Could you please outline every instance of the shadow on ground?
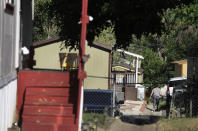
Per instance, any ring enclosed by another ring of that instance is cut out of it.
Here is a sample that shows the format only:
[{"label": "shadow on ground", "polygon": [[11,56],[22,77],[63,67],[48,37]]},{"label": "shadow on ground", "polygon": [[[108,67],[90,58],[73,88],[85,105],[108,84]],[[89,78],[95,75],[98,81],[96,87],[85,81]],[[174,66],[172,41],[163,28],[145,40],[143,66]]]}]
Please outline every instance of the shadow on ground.
[{"label": "shadow on ground", "polygon": [[122,122],[125,122],[138,125],[152,124],[157,122],[161,117],[162,116],[158,116],[146,115],[127,115],[123,116],[120,118]]}]

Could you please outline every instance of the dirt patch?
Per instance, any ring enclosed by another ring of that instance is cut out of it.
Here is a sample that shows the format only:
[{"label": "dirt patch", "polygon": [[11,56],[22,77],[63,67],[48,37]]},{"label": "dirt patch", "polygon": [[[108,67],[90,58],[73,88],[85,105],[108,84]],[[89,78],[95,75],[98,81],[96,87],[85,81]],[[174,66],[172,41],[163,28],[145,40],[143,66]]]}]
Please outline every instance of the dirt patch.
[{"label": "dirt patch", "polygon": [[163,119],[159,121],[158,120],[159,129],[163,131],[198,131],[198,118],[178,118],[174,119]]}]

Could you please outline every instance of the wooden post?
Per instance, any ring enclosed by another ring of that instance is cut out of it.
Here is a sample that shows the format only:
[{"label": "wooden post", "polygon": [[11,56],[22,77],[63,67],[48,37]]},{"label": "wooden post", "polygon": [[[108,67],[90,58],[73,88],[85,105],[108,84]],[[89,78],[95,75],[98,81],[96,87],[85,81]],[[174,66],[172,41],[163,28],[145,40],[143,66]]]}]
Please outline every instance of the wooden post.
[{"label": "wooden post", "polygon": [[79,83],[78,94],[78,98],[77,113],[77,117],[76,121],[77,120],[79,125],[78,127],[78,131],[82,130],[81,129],[82,116],[83,102],[83,81],[86,76],[86,74],[84,70],[85,56],[85,45],[86,39],[87,25],[89,22],[89,18],[87,14],[88,2],[88,0],[82,0],[82,8],[81,25],[82,23],[81,30],[81,39],[79,49],[79,58],[78,77]]}]

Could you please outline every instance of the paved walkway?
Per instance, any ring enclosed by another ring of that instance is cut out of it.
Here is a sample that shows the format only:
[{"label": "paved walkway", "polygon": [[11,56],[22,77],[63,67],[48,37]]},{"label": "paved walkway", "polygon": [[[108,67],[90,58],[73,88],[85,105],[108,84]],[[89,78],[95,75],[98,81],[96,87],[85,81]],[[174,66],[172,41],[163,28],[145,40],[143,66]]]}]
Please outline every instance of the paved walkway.
[{"label": "paved walkway", "polygon": [[157,116],[162,116],[162,111],[159,111],[153,112],[153,106],[151,105],[146,105],[148,104],[144,101],[131,101],[127,100],[129,101],[125,101],[125,103],[120,106],[120,112],[123,116],[134,115],[142,115]]},{"label": "paved walkway", "polygon": [[144,102],[146,101],[136,101],[126,100],[120,107],[120,113],[123,115],[137,115],[141,114],[144,110],[143,108],[141,111],[142,106],[147,103]]},{"label": "paved walkway", "polygon": [[162,111],[154,112],[153,111],[152,105],[148,105],[143,101],[126,101],[120,108],[121,116],[119,119],[115,119],[108,127],[107,129],[101,129],[97,131],[158,131],[158,127],[156,123],[162,116]]}]

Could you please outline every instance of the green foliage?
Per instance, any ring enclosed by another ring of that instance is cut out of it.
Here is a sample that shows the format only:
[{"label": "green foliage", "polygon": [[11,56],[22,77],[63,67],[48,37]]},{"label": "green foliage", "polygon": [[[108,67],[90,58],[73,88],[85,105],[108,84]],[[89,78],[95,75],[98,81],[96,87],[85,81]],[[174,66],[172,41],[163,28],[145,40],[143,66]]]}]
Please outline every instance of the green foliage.
[{"label": "green foliage", "polygon": [[167,30],[184,30],[189,27],[187,26],[193,26],[191,27],[196,28],[197,26],[198,10],[198,2],[195,0],[193,2],[188,5],[185,5],[179,6],[173,9],[169,9],[164,12],[163,14],[162,23],[164,23]]},{"label": "green foliage", "polygon": [[95,117],[99,118],[98,119],[98,126],[100,127],[104,127],[105,121],[105,120],[109,118],[103,114],[91,113],[83,113],[83,122],[86,123],[89,121],[93,123],[95,123],[94,120]]},{"label": "green foliage", "polygon": [[[161,17],[157,14],[162,13],[163,9],[173,8],[177,5],[185,4],[190,2],[187,0],[167,0],[162,2],[158,0],[154,0],[150,1],[146,0],[135,0],[137,1],[125,0],[126,1],[118,0],[109,1],[101,0],[90,0],[88,7],[88,14],[93,16],[94,20],[88,24],[87,36],[87,40],[90,42],[94,40],[95,36],[97,36],[105,29],[113,25],[115,34],[116,42],[116,46],[120,48],[126,48],[132,41],[131,35],[135,34],[139,37],[144,33],[148,34],[151,33],[161,32]],[[34,41],[44,39],[58,35],[65,40],[67,46],[77,47],[80,40],[81,25],[77,23],[79,23],[81,15],[81,0],[35,0],[35,9],[34,32]]]},{"label": "green foliage", "polygon": [[[171,51],[174,50],[175,54],[172,56],[176,56],[181,58],[185,58],[187,53],[187,48],[190,44],[198,42],[198,23],[197,25],[198,17],[198,4],[197,0],[194,0],[193,2],[188,5],[185,5],[179,6],[174,9],[169,9],[165,11],[164,12],[162,16],[162,23],[163,23],[165,28],[165,32],[164,34],[166,37],[167,42],[166,43],[166,47],[170,49],[167,50]],[[182,56],[178,56],[179,53]]]},{"label": "green foliage", "polygon": [[144,70],[144,83],[161,83],[167,80],[166,72],[165,68],[166,64],[157,54],[150,49],[149,48],[147,49],[146,50],[144,54],[144,59],[142,65],[142,66]]},{"label": "green foliage", "polygon": [[[137,34],[132,35],[130,44],[125,50],[145,56],[143,63],[144,75],[144,83],[163,83],[167,82],[170,77],[173,77],[173,66],[172,62],[176,60],[187,59],[187,50],[188,46],[192,43],[198,42],[198,37],[197,22],[198,16],[197,18],[198,7],[197,9],[198,2],[194,1],[188,5],[180,5],[173,9],[168,9],[163,11],[162,15],[158,15],[162,18],[162,23],[164,26],[164,30],[162,30],[161,34],[153,33],[155,34],[149,33],[143,33],[140,38]],[[97,37],[98,40],[104,41],[104,43],[108,43],[109,39],[109,33],[111,33],[110,36],[113,36],[114,31],[116,32],[115,25],[113,32],[106,30]],[[114,53],[114,62],[119,61],[119,53]],[[125,58],[130,61],[130,58]],[[190,16],[187,14],[191,14]]]},{"label": "green foliage", "polygon": [[161,99],[160,98],[158,107],[160,110],[168,108],[166,107],[166,105],[167,107],[166,100]]},{"label": "green foliage", "polygon": [[183,0],[177,1],[179,0],[173,0],[169,1],[169,0],[164,1],[154,0],[150,1],[146,0],[140,0],[136,1],[126,0],[124,2],[120,0],[115,0],[112,2],[113,8],[112,13],[114,20],[111,22],[115,24],[115,33],[117,41],[117,46],[120,48],[124,48],[128,46],[132,41],[131,39],[131,35],[134,34],[138,36],[136,37],[142,37],[140,36],[144,33],[148,34],[149,33],[160,33],[162,28],[161,23],[161,19],[158,13],[162,13],[162,10],[167,8],[171,8],[176,7],[174,6],[182,3],[182,2],[186,3],[188,1]]},{"label": "green foliage", "polygon": [[[126,1],[118,0],[109,1],[101,0],[90,0],[88,7],[88,14],[93,16],[94,20],[88,24],[87,36],[87,40],[90,42],[94,40],[95,36],[98,36],[102,31],[108,27],[113,25],[116,39],[116,46],[120,48],[126,48],[131,42],[131,35],[136,34],[137,36],[141,36],[141,34],[145,32],[147,33],[152,32],[152,33],[156,32],[160,32],[161,26],[161,19],[158,13],[161,13],[163,9],[172,8],[183,3],[188,3],[188,0],[167,0],[162,2],[158,0],[135,0],[137,1],[125,0]],[[80,35],[81,25],[77,23],[80,21],[81,13],[81,0],[52,0],[51,9],[54,12],[49,14],[56,17],[56,21],[61,29],[60,34],[65,41],[66,39],[66,45],[74,47],[78,45],[80,39]]]},{"label": "green foliage", "polygon": [[35,12],[34,13],[33,30],[33,39],[34,43],[36,41],[45,40],[54,37],[58,36],[59,30],[59,28],[56,23],[55,18],[54,16],[50,15],[51,13],[51,8],[52,0],[35,0],[34,7]]},{"label": "green foliage", "polygon": [[[143,65],[144,71],[144,82],[162,82],[161,78],[159,77],[161,76],[164,80],[164,83],[169,77],[173,77],[173,66],[172,62],[176,60],[186,59],[188,54],[187,55],[188,46],[192,46],[190,45],[198,42],[198,14],[197,16],[198,8],[198,1],[194,0],[196,1],[194,1],[188,5],[183,5],[175,7],[177,8],[164,10],[163,15],[161,15],[162,19],[162,24],[164,25],[164,29],[162,33],[160,35],[158,34],[150,34],[146,36],[142,40],[142,36],[139,43],[148,43],[146,44],[141,44],[145,47],[151,49],[151,51],[146,51]],[[145,63],[146,59],[146,55],[148,59],[150,57],[154,60],[149,60],[149,62]],[[157,61],[159,61],[158,65],[153,64]],[[157,56],[163,59],[160,59],[162,60],[157,59],[156,60]],[[156,68],[155,70],[155,67],[159,67],[162,69]],[[162,75],[158,76],[160,73],[160,71]],[[156,55],[152,54],[155,53]],[[148,64],[150,63],[151,65]]]},{"label": "green foliage", "polygon": [[98,36],[95,36],[94,41],[105,45],[113,47],[116,41],[114,30],[114,28],[115,27],[111,26],[109,27],[108,27],[102,31],[101,32]]}]

